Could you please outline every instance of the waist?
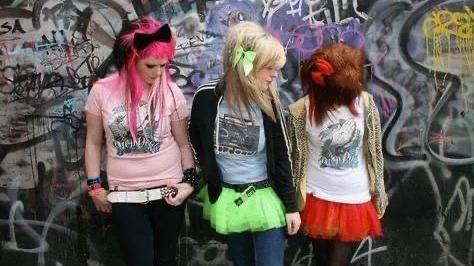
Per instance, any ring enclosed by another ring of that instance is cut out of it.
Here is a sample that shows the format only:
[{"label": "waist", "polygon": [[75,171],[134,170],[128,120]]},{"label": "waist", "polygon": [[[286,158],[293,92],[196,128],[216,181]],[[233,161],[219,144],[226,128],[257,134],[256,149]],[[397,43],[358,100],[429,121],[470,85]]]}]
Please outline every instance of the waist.
[{"label": "waist", "polygon": [[307,192],[312,194],[320,198],[327,200],[338,202],[352,203],[359,202],[370,199],[368,174],[362,173],[358,173],[355,170],[353,175],[338,176],[336,175],[328,175],[323,172],[316,173],[312,172],[308,172],[308,177],[306,185],[307,187]]},{"label": "waist", "polygon": [[237,192],[242,192],[249,188],[249,187],[253,187],[256,189],[261,189],[271,187],[271,185],[268,178],[264,180],[256,182],[241,184],[232,184],[224,182],[222,182],[222,186],[226,188],[232,189]]},{"label": "waist", "polygon": [[123,157],[109,156],[107,159],[107,169],[108,177],[115,180],[118,183],[126,183],[135,182],[140,183],[153,182],[161,179],[163,180],[182,176],[181,155],[179,149],[171,149],[164,153],[160,153],[147,157],[137,157],[127,156]]},{"label": "waist", "polygon": [[125,191],[119,190],[111,190],[107,197],[110,202],[115,203],[140,203],[145,204],[151,201],[160,200],[171,195],[175,195],[177,191],[176,188],[165,186],[161,186],[159,187],[141,190],[129,190]]},{"label": "waist", "polygon": [[261,181],[268,178],[267,167],[267,160],[266,155],[262,156],[252,156],[243,160],[230,157],[223,158],[228,155],[218,154],[216,157],[216,161],[221,173],[222,179],[225,182],[234,184],[237,183],[252,183]]}]

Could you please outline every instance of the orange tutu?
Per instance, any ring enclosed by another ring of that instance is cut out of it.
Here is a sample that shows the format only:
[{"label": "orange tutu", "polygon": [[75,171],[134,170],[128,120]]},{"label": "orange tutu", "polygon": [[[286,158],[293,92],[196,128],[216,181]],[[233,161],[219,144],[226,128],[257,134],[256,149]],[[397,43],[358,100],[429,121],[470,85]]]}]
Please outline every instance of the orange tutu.
[{"label": "orange tutu", "polygon": [[375,208],[371,201],[359,204],[349,204],[333,202],[317,198],[310,194],[307,194],[305,206],[301,213],[301,229],[304,234],[312,238],[331,239],[336,239],[347,242],[360,241],[368,236],[379,237],[383,235],[380,221],[377,216]]}]

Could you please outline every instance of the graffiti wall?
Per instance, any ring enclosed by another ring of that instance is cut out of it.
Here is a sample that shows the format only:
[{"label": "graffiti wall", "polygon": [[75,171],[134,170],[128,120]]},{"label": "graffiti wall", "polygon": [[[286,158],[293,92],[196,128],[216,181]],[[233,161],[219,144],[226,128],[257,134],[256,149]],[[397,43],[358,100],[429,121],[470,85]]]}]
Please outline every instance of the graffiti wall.
[{"label": "graffiti wall", "polygon": [[[0,265],[123,265],[109,216],[97,213],[87,195],[83,168],[85,127],[83,107],[92,83],[112,71],[110,53],[117,34],[125,22],[148,14],[170,24],[177,39],[177,55],[171,66],[172,76],[186,96],[189,105],[198,86],[222,74],[221,53],[228,27],[245,20],[258,22],[280,39],[287,51],[287,62],[279,78],[282,102],[286,105],[303,96],[298,80],[300,62],[325,43],[331,41],[342,41],[366,50],[368,89],[375,97],[383,122],[385,161],[385,181],[390,201],[383,223],[385,238],[376,240],[368,238],[362,242],[352,258],[353,265],[472,265],[474,252],[473,206],[474,162],[474,2],[470,0],[408,0],[400,1],[378,0],[256,0],[251,1],[163,0],[59,0],[0,0]],[[202,210],[200,201],[189,199],[179,250],[180,265],[230,265],[223,238],[215,234],[201,217]],[[287,265],[313,265],[310,246],[303,236],[288,238],[286,254]]]}]

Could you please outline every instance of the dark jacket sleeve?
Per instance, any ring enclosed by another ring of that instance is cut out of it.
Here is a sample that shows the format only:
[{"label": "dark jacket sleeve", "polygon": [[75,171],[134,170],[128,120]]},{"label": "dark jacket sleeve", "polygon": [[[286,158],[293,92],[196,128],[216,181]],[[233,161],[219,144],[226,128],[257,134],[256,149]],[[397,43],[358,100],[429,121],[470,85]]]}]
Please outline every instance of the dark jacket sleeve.
[{"label": "dark jacket sleeve", "polygon": [[197,100],[195,97],[193,100],[192,106],[188,128],[189,136],[191,143],[195,159],[197,164],[199,165],[199,154],[200,156],[202,150],[201,146],[199,130],[199,118],[198,120],[199,105],[197,104]]},{"label": "dark jacket sleeve", "polygon": [[273,123],[272,131],[273,135],[274,151],[274,160],[275,174],[273,181],[280,196],[285,206],[287,213],[298,212],[296,201],[296,190],[293,181],[291,168],[290,145],[286,130],[281,123],[285,121],[277,121],[277,123]]},{"label": "dark jacket sleeve", "polygon": [[189,133],[191,142],[200,170],[200,174],[202,178],[207,184],[209,199],[211,203],[216,202],[222,190],[221,184],[212,149],[212,144],[210,143],[211,133],[209,132],[211,115],[209,111],[210,102],[207,92],[198,92],[195,96],[192,104],[191,117],[189,124]]}]

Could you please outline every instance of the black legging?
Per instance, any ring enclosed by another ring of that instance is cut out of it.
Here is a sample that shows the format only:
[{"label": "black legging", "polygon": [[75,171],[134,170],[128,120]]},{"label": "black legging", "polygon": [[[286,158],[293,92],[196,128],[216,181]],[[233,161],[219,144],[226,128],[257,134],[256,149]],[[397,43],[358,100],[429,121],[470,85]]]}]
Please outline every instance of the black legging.
[{"label": "black legging", "polygon": [[316,266],[345,266],[350,265],[350,261],[357,246],[358,242],[344,242],[336,240],[312,239],[313,252]]},{"label": "black legging", "polygon": [[177,207],[168,205],[164,200],[156,200],[147,204],[127,203],[112,203],[112,209],[113,225],[118,234],[122,253],[128,266],[173,266],[177,265],[176,256],[178,237],[184,218],[184,203]]}]

